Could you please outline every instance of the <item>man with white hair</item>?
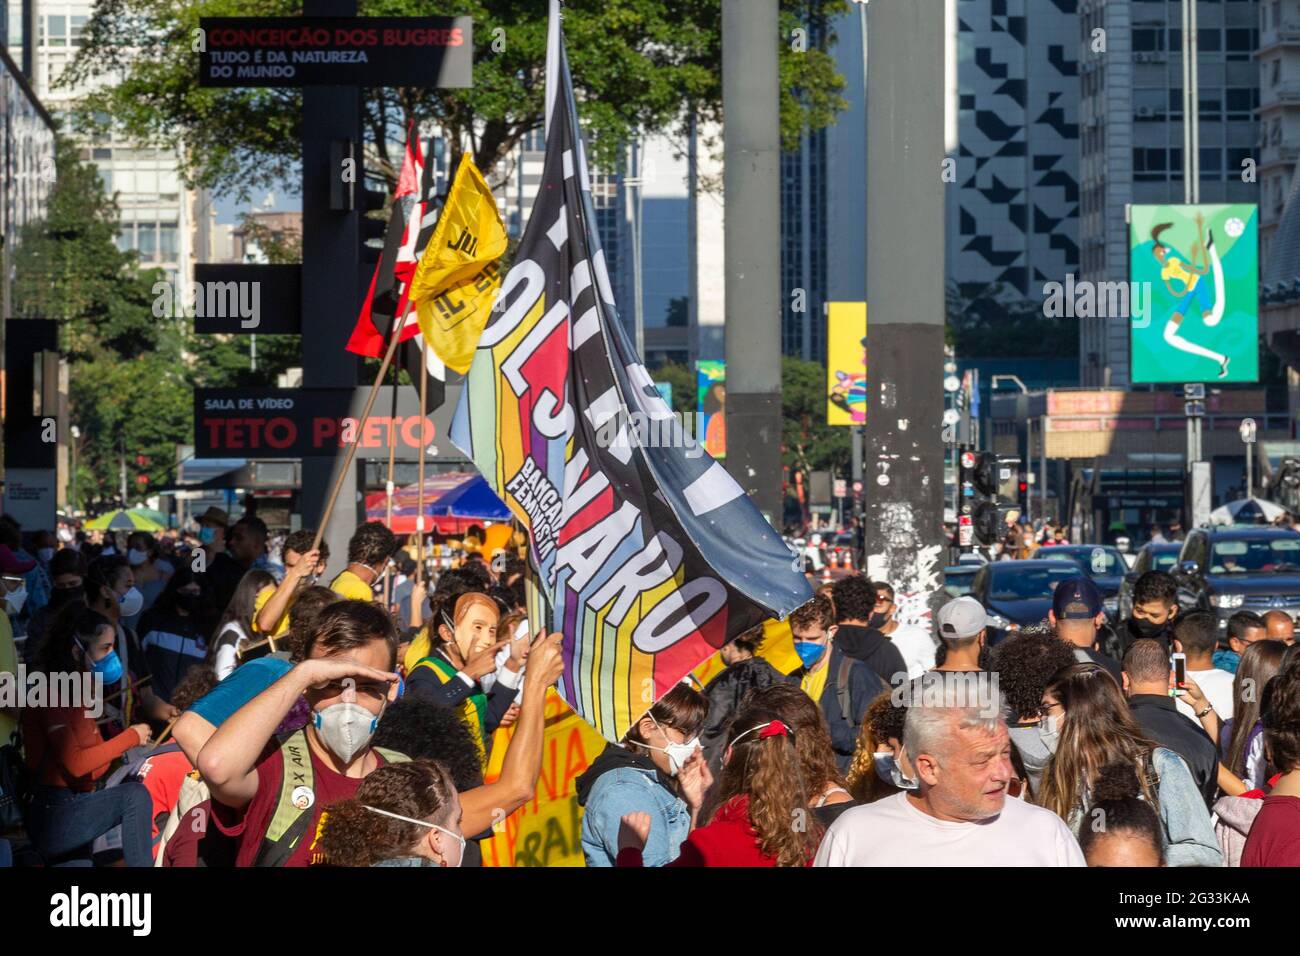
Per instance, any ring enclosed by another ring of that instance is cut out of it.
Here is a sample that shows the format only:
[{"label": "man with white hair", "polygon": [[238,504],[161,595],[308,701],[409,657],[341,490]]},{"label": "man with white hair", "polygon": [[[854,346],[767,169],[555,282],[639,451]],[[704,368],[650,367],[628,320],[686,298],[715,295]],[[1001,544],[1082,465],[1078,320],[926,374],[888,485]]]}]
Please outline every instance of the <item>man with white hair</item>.
[{"label": "man with white hair", "polygon": [[977,707],[909,706],[903,744],[920,787],[844,812],[825,834],[815,859],[814,866],[1085,866],[1084,857],[1073,834],[1055,813],[1017,799],[1007,799],[1007,786],[1014,775],[1010,758],[1010,740],[1005,720]]}]

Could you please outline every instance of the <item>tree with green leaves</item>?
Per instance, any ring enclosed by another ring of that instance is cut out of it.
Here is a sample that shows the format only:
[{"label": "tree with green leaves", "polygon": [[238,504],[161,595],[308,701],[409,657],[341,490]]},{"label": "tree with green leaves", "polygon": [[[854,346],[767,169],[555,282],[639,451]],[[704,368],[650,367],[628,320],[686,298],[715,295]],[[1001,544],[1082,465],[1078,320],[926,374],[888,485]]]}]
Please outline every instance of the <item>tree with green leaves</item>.
[{"label": "tree with green leaves", "polygon": [[[196,46],[201,16],[298,16],[303,12],[299,0],[99,0],[83,35],[82,47],[61,81],[68,86],[101,85],[79,105],[76,127],[87,131],[115,126],[128,140],[183,151],[190,182],[246,200],[255,192],[292,180],[301,160],[301,93],[297,89],[199,88]],[[721,0],[571,0],[564,6],[567,49],[581,116],[596,165],[614,167],[623,147],[639,133],[681,130],[692,116],[700,125],[721,121]],[[438,125],[452,145],[451,169],[467,148],[484,174],[494,176],[524,137],[543,126],[547,5],[539,0],[359,0],[360,16],[468,15],[474,19],[474,85],[470,89],[368,88],[364,97],[367,173],[377,175],[390,192],[400,167],[400,144],[410,123]],[[781,132],[786,148],[796,148],[802,132],[827,127],[847,105],[840,94],[844,86],[829,51],[802,43],[799,30],[821,36],[833,17],[848,10],[847,0],[781,0],[780,75]]]},{"label": "tree with green leaves", "polygon": [[[62,136],[56,143],[55,179],[43,221],[29,224],[18,237],[14,254],[13,315],[58,321],[60,349],[69,363],[70,424],[78,426],[76,500],[71,506],[100,510],[120,504],[120,467],[128,466],[128,502],[138,501],[171,481],[176,445],[193,441],[192,388],[196,385],[221,386],[273,384],[278,373],[299,361],[297,336],[262,336],[259,340],[262,356],[257,372],[248,369],[247,337],[195,335],[191,319],[157,315],[155,305],[168,281],[161,269],[141,270],[135,253],[117,248],[118,212],[114,199],[106,195],[96,168],[80,159],[78,146]],[[147,465],[137,465],[136,456],[146,457]]]}]

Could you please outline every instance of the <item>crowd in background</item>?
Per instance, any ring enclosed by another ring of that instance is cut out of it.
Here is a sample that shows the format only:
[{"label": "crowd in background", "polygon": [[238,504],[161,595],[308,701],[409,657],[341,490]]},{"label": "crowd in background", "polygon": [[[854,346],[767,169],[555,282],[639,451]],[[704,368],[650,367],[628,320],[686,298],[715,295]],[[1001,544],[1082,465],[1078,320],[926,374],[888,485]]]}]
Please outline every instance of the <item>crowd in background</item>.
[{"label": "crowd in background", "polygon": [[[1084,576],[1057,585],[1048,619],[992,642],[985,610],[970,596],[949,602],[934,614],[902,611],[894,585],[851,574],[824,586],[788,619],[793,659],[773,653],[771,630],[755,626],[720,648],[723,670],[704,686],[689,678],[661,695],[618,743],[607,744],[577,781],[582,851],[588,866],[1096,865],[1245,866],[1300,865],[1300,669],[1290,617],[1239,612],[1222,638],[1214,614],[1180,609],[1172,577],[1151,571],[1135,582],[1132,617],[1110,628],[1096,586]],[[0,518],[0,559],[7,613],[0,634],[0,671],[95,675],[103,683],[102,713],[77,705],[0,710],[6,789],[23,791],[6,805],[0,861],[31,865],[228,866],[475,866],[494,824],[532,798],[541,768],[546,691],[564,671],[560,636],[529,627],[524,608],[524,557],[516,548],[482,548],[482,528],[466,534],[464,561],[427,582],[405,543],[377,521],[358,526],[349,543],[345,570],[323,583],[329,553],[307,529],[274,542],[255,514],[232,522],[212,508],[195,536],[29,534]],[[512,726],[498,777],[483,780],[496,731]]]}]

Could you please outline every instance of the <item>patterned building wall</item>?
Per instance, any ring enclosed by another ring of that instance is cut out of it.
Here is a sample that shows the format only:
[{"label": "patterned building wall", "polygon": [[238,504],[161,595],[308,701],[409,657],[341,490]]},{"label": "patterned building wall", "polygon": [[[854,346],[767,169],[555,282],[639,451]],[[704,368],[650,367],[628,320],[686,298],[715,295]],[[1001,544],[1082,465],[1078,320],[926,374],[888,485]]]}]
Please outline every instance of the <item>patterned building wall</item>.
[{"label": "patterned building wall", "polygon": [[958,188],[949,194],[958,205],[955,227],[949,236],[951,279],[963,285],[1002,282],[1035,299],[1046,281],[1059,281],[1078,267],[1078,43],[1077,0],[960,0],[957,4],[959,111],[959,145],[956,174]]}]

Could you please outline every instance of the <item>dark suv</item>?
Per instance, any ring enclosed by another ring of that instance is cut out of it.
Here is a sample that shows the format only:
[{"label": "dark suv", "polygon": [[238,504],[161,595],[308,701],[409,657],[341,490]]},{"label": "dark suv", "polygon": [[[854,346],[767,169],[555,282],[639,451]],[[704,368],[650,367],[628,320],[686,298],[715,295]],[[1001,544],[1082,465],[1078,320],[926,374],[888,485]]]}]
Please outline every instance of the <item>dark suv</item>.
[{"label": "dark suv", "polygon": [[1179,587],[1179,602],[1184,607],[1216,611],[1222,632],[1232,614],[1241,609],[1264,613],[1270,610],[1282,610],[1294,619],[1300,615],[1300,532],[1279,528],[1226,527],[1198,529],[1188,534],[1173,572]]}]

